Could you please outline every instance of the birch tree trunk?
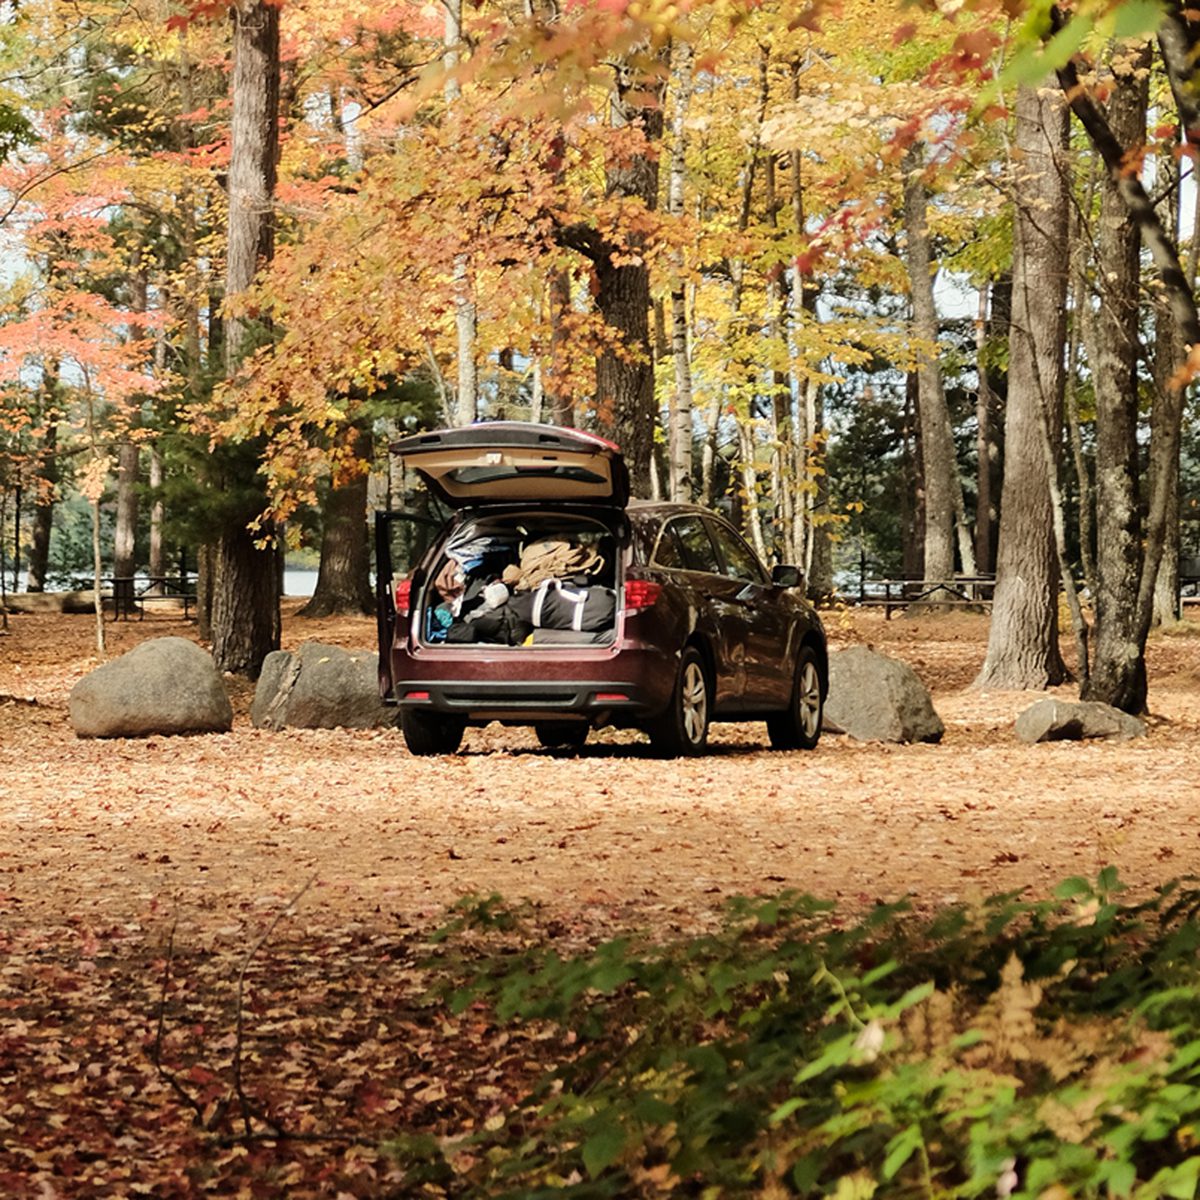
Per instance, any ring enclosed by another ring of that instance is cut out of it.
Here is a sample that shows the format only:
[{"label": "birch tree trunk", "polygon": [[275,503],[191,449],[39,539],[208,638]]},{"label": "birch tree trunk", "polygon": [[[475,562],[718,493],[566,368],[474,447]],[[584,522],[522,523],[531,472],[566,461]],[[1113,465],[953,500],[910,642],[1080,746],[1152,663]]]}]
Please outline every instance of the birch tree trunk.
[{"label": "birch tree trunk", "polygon": [[[670,497],[677,502],[690,502],[693,498],[692,474],[693,454],[693,403],[686,284],[682,249],[672,252],[670,288],[671,306],[671,351],[674,369],[675,389],[670,415]],[[673,218],[681,218],[684,212],[687,142],[687,120],[693,92],[693,49],[688,41],[677,42],[674,75],[674,106],[671,125],[672,141],[666,212]]]},{"label": "birch tree trunk", "polygon": [[[469,256],[463,253],[455,261],[453,274],[457,352],[457,383],[455,403],[455,425],[471,425],[476,419],[478,408],[478,373],[476,355],[477,313],[474,301]],[[445,11],[443,64],[448,74],[444,90],[447,107],[451,106],[461,98],[461,86],[452,73],[459,65],[462,40],[462,0],[442,0]]]},{"label": "birch tree trunk", "polygon": [[1068,179],[1065,166],[1069,115],[1057,92],[1025,86],[1018,90],[1013,164],[1015,204],[1013,292],[1005,434],[1005,467],[1001,508],[996,582],[987,653],[975,685],[982,688],[1039,689],[1062,682],[1066,675],[1058,640],[1058,562],[1053,530],[1050,463],[1056,463],[1064,376],[1062,363],[1067,285]]},{"label": "birch tree trunk", "polygon": [[[1154,607],[1152,622],[1153,627],[1173,624],[1182,618],[1180,580],[1180,462],[1177,454],[1165,465],[1170,477],[1166,482],[1167,504],[1166,532],[1154,590]],[[1186,347],[1169,305],[1156,294],[1154,309],[1155,342],[1152,368],[1158,397],[1169,397],[1167,405],[1155,403],[1151,411],[1151,424],[1162,419],[1163,407],[1182,406],[1183,396],[1179,394],[1180,385],[1174,377],[1178,364],[1186,358]],[[1181,176],[1179,160],[1169,158],[1162,168],[1167,175],[1166,217],[1164,223],[1173,230],[1177,244],[1181,236]],[[1188,262],[1188,283],[1195,288],[1195,267]],[[1195,202],[1200,210],[1200,195]]]}]

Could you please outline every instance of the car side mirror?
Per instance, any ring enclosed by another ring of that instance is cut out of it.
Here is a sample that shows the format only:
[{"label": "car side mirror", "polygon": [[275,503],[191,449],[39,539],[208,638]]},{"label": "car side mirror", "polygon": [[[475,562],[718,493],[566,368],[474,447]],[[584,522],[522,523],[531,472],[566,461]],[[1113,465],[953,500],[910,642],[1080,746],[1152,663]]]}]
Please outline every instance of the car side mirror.
[{"label": "car side mirror", "polygon": [[803,572],[798,566],[783,564],[778,564],[773,567],[771,574],[773,584],[782,588],[803,588],[805,581]]}]

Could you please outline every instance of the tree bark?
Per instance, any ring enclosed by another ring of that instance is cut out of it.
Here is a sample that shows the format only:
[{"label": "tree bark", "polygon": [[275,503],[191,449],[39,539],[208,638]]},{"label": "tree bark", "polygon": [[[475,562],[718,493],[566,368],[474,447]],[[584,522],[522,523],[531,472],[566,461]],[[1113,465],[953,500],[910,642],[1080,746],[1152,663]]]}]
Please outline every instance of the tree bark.
[{"label": "tree bark", "polygon": [[244,519],[226,529],[213,551],[212,633],[214,657],[220,670],[257,677],[267,652],[280,648],[279,579],[277,556],[273,546],[264,549],[255,545],[255,537]]},{"label": "tree bark", "polygon": [[982,574],[992,573],[994,567],[995,530],[998,524],[999,508],[993,489],[996,474],[998,443],[993,431],[997,415],[997,398],[991,387],[987,358],[988,311],[991,286],[980,288],[978,315],[975,328],[977,389],[976,408],[977,430],[976,446],[977,460],[977,493],[975,531],[975,549],[976,569]]},{"label": "tree bark", "polygon": [[570,342],[567,319],[572,309],[571,283],[569,273],[562,268],[553,268],[548,279],[551,330],[550,337],[550,365],[547,394],[547,405],[551,422],[561,427],[573,427],[576,421],[574,400],[568,383],[569,375],[567,364],[570,353]]},{"label": "tree bark", "polygon": [[323,506],[322,537],[318,577],[313,597],[297,614],[306,617],[323,617],[333,615],[369,615],[375,610],[369,575],[369,548],[367,518],[369,468],[372,452],[372,438],[368,429],[355,432],[354,456],[362,467],[348,482],[330,487]]},{"label": "tree bark", "polygon": [[116,516],[114,534],[113,575],[119,578],[132,577],[136,570],[136,535],[138,519],[138,501],[137,488],[140,466],[140,449],[134,442],[121,441],[117,451],[116,499]]},{"label": "tree bark", "polygon": [[[650,269],[644,256],[645,236],[631,232],[620,255],[610,246],[595,260],[597,292],[595,301],[615,343],[602,351],[597,360],[597,422],[600,432],[621,446],[629,463],[634,495],[649,496],[655,419],[653,362],[650,332]],[[659,175],[657,155],[653,149],[661,140],[664,125],[661,84],[626,61],[618,65],[616,86],[611,99],[612,123],[617,127],[639,124],[648,143],[647,151],[609,162],[606,174],[607,193],[639,201],[649,210],[657,208]]]},{"label": "tree bark", "polygon": [[[682,249],[672,252],[670,286],[671,308],[671,351],[674,369],[675,391],[670,413],[670,497],[677,502],[690,502],[693,498],[692,474],[693,456],[693,401],[686,287]],[[681,218],[684,212],[687,142],[687,119],[693,92],[693,51],[690,42],[679,42],[676,49],[675,87],[667,210],[672,218]]]},{"label": "tree bark", "polygon": [[[1139,504],[1137,435],[1139,415],[1138,379],[1139,235],[1122,196],[1118,181],[1110,177],[1102,184],[1096,267],[1101,290],[1097,361],[1094,365],[1096,421],[1097,572],[1095,658],[1082,698],[1102,701],[1131,712],[1144,711],[1147,689],[1143,634],[1139,637],[1138,594],[1142,566],[1141,517]],[[1121,146],[1136,147],[1144,141],[1148,90],[1149,45],[1141,53],[1115,62],[1107,115],[1108,127]]]},{"label": "tree bark", "polygon": [[53,514],[59,477],[58,452],[58,419],[57,396],[59,376],[57,363],[49,362],[45,365],[42,390],[45,430],[38,454],[37,484],[30,533],[30,544],[26,582],[26,591],[39,593],[45,590],[53,523]]},{"label": "tree bark", "polygon": [[[906,154],[904,162],[904,221],[907,245],[905,259],[910,283],[915,335],[928,345],[918,354],[918,398],[924,463],[925,511],[924,568],[926,580],[951,581],[954,576],[956,525],[962,533],[963,502],[952,430],[937,353],[938,321],[933,287],[934,269],[927,219],[927,193],[921,176],[923,157],[921,144],[916,145]],[[974,574],[973,552],[968,539],[959,538],[964,571]]]},{"label": "tree bark", "polygon": [[[156,444],[149,448],[149,463],[148,480],[152,494],[149,527],[148,567],[149,575],[153,578],[163,577],[166,573],[163,537],[163,524],[165,512],[160,490],[164,481],[163,461],[161,452]],[[154,584],[154,589],[160,589],[160,585]]]},{"label": "tree bark", "polygon": [[[1182,619],[1180,580],[1180,462],[1177,454],[1166,466],[1170,474],[1167,484],[1167,513],[1165,538],[1155,584],[1152,626],[1170,625]],[[1181,386],[1175,377],[1177,365],[1185,359],[1187,351],[1168,306],[1156,295],[1154,308],[1155,340],[1152,368],[1157,395],[1162,398]],[[1172,230],[1178,244],[1181,236],[1182,183],[1179,159],[1168,159],[1163,168],[1170,183],[1164,203],[1167,210],[1165,223]],[[1161,419],[1164,406],[1156,402],[1151,411],[1151,425]],[[1168,397],[1167,410],[1176,405],[1182,408],[1183,396]],[[1196,275],[1189,262],[1188,283],[1194,288]]]},{"label": "tree bark", "polygon": [[[1100,154],[1109,176],[1159,273],[1160,288],[1189,356],[1179,367],[1181,385],[1159,397],[1150,450],[1151,467],[1143,562],[1136,601],[1135,641],[1125,647],[1125,659],[1133,663],[1120,671],[1107,698],[1098,685],[1092,695],[1133,712],[1145,706],[1144,650],[1152,619],[1157,571],[1166,539],[1169,508],[1169,464],[1180,455],[1185,379],[1191,379],[1200,364],[1200,316],[1193,291],[1181,265],[1176,242],[1162,224],[1137,172],[1128,169],[1130,147],[1122,144],[1101,107],[1081,81],[1075,59],[1058,70],[1059,83],[1094,148]],[[1200,98],[1195,93],[1193,78],[1200,27],[1177,0],[1171,2],[1159,30],[1158,42],[1184,129],[1191,140],[1200,125]],[[1062,11],[1054,5],[1050,10],[1050,32],[1057,33],[1066,25]]]},{"label": "tree bark", "polygon": [[[277,169],[280,56],[278,7],[264,0],[239,0],[234,9],[234,62],[229,183],[229,225],[225,291],[227,302],[251,286],[259,266],[272,258],[274,240],[271,208]],[[219,669],[256,677],[267,654],[279,647],[280,626],[278,565],[272,529],[250,532],[249,525],[260,513],[235,504],[222,521],[219,537],[213,549],[212,644],[214,659]],[[232,376],[248,346],[244,321],[226,314],[224,332],[226,372]]]},{"label": "tree bark", "polygon": [[[232,92],[231,148],[228,178],[229,221],[225,289],[226,302],[250,287],[260,266],[273,258],[274,240],[273,199],[277,170],[279,89],[280,85],[279,7],[265,0],[238,0],[233,9],[234,33]],[[226,375],[232,375],[244,357],[246,328],[242,318],[225,315],[223,332]]]},{"label": "tree bark", "polygon": [[[467,426],[476,420],[478,408],[478,369],[476,357],[477,325],[477,311],[473,296],[474,284],[471,274],[469,255],[461,254],[455,260],[453,272],[457,358],[457,382],[455,400],[455,425]],[[453,73],[459,65],[463,37],[462,24],[462,0],[443,0],[444,14],[444,43],[443,64],[447,73],[444,91],[447,108],[452,106],[462,97],[461,85]]]},{"label": "tree bark", "polygon": [[987,653],[976,687],[1037,690],[1063,681],[1068,676],[1059,651],[1058,622],[1059,569],[1053,532],[1052,471],[1058,460],[1064,379],[1063,356],[1067,279],[1068,180],[1065,167],[1069,115],[1057,93],[1026,86],[1018,90],[1013,170],[1016,205],[1012,309],[1005,433],[1005,467],[1001,505],[996,584]]}]

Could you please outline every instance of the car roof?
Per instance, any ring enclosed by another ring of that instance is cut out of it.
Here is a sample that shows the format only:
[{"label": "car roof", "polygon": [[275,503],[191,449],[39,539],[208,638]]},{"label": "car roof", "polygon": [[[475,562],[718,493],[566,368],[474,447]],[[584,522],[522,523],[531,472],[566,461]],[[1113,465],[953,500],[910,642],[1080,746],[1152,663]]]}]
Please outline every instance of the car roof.
[{"label": "car roof", "polygon": [[635,499],[628,502],[626,511],[635,516],[652,517],[656,516],[667,517],[677,515],[704,515],[721,517],[718,513],[701,505],[665,500],[649,500]]}]

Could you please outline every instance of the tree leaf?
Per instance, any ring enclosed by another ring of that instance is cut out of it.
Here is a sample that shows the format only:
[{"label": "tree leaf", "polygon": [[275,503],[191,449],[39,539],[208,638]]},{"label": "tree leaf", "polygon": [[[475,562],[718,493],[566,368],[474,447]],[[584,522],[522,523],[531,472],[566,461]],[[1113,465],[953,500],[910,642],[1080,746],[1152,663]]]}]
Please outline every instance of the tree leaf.
[{"label": "tree leaf", "polygon": [[620,1125],[613,1121],[606,1121],[597,1128],[582,1146],[582,1155],[585,1167],[590,1177],[595,1179],[619,1158],[626,1145],[626,1135]]}]

